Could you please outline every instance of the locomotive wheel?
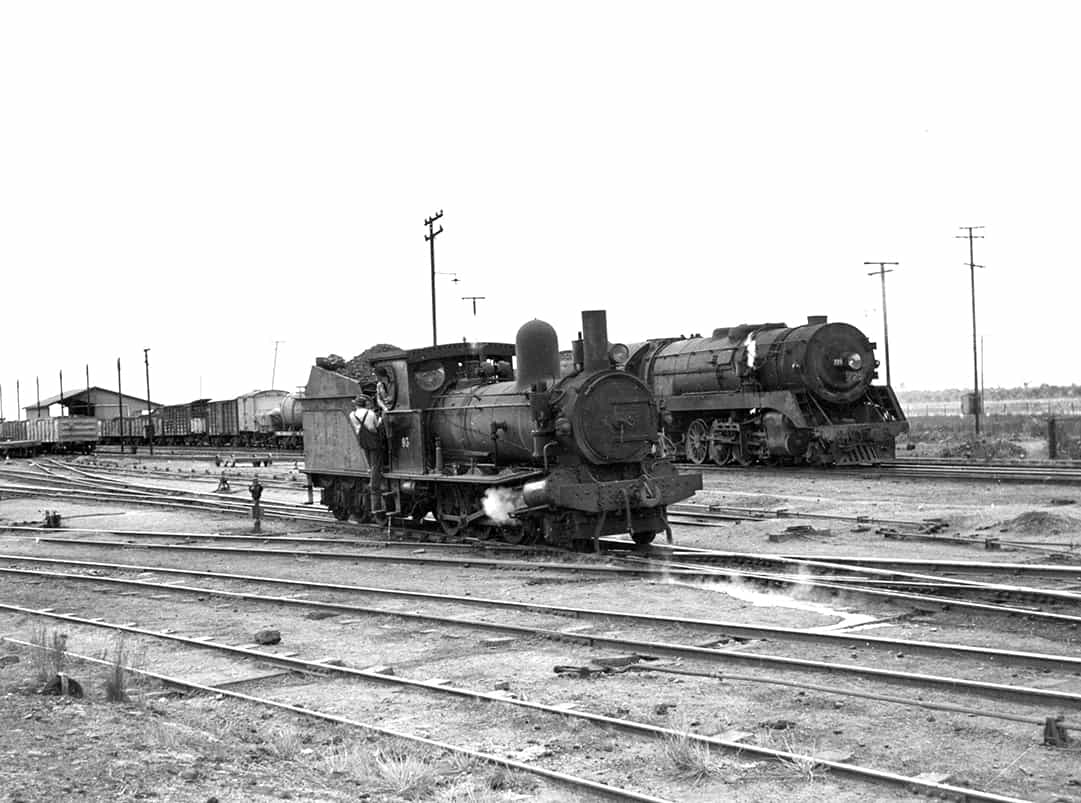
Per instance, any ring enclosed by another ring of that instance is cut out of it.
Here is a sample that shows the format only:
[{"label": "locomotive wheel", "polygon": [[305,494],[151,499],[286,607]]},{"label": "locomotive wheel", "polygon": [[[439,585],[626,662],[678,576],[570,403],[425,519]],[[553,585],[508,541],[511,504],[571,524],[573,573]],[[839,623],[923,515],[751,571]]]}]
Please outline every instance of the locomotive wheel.
[{"label": "locomotive wheel", "polygon": [[709,428],[702,419],[695,419],[688,427],[684,438],[685,452],[687,459],[698,466],[703,463],[707,457],[709,442]]},{"label": "locomotive wheel", "polygon": [[344,506],[335,504],[335,506],[331,508],[331,512],[338,521],[348,521],[351,515],[349,509]]},{"label": "locomotive wheel", "polygon": [[458,536],[464,528],[464,522],[469,511],[466,494],[460,486],[445,486],[437,489],[435,515],[445,533],[449,536]]},{"label": "locomotive wheel", "polygon": [[732,449],[732,459],[741,466],[746,467],[751,465],[753,461],[753,458],[744,452],[741,446],[737,446]]},{"label": "locomotive wheel", "polygon": [[712,442],[710,446],[710,457],[715,464],[719,466],[724,466],[731,462],[733,454],[731,443]]},{"label": "locomotive wheel", "polygon": [[726,465],[732,461],[732,444],[728,442],[720,440],[723,430],[723,423],[719,420],[715,419],[712,423],[709,435],[710,442],[709,447],[709,457],[716,465],[721,466]]},{"label": "locomotive wheel", "polygon": [[526,526],[520,526],[516,527],[505,527],[499,529],[497,537],[504,542],[514,545],[526,545],[534,543],[535,539],[534,534],[527,532]]},{"label": "locomotive wheel", "polygon": [[656,533],[650,532],[637,532],[632,534],[632,539],[636,545],[643,546],[650,544],[655,539]]}]

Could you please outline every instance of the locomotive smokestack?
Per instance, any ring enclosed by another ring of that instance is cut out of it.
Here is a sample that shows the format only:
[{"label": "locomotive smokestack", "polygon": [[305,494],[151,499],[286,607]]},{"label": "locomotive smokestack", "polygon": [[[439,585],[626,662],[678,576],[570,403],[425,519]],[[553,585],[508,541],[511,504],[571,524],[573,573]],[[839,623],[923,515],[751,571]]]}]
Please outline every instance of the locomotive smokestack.
[{"label": "locomotive smokestack", "polygon": [[582,311],[583,335],[583,370],[587,372],[609,369],[606,311],[602,310]]},{"label": "locomotive smokestack", "polygon": [[521,326],[516,336],[517,369],[516,377],[518,388],[528,388],[540,383],[554,381],[559,375],[559,358],[557,334],[551,325],[537,318]]}]

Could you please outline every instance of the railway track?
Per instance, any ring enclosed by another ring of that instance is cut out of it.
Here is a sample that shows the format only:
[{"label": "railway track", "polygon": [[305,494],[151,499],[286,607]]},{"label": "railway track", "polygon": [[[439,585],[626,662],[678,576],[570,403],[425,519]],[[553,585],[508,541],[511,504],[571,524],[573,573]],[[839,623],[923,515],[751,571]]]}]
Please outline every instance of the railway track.
[{"label": "railway track", "polygon": [[[549,705],[453,686],[443,682],[428,682],[387,674],[382,671],[341,666],[326,660],[312,660],[249,647],[226,644],[206,637],[185,636],[131,623],[126,624],[78,615],[3,603],[0,610],[23,616],[48,619],[83,628],[103,629],[143,637],[200,651],[218,653],[308,672],[383,684],[438,697],[463,697],[576,719],[638,736],[673,738],[679,733],[656,725],[582,710],[580,706]],[[739,752],[746,756],[775,759],[803,758],[845,776],[875,783],[887,783],[938,795],[947,794],[970,800],[1014,800],[1008,796],[901,775],[845,762],[825,760],[738,741],[683,733],[682,737],[713,748]],[[902,681],[907,685],[938,687],[1002,700],[1006,698],[1025,704],[1066,706],[1081,711],[1081,696],[1064,692],[944,678],[913,673]],[[556,631],[546,636],[591,647],[636,645],[658,653],[693,654],[698,660],[710,655],[722,662],[770,660],[771,656],[740,656],[735,652],[668,644],[609,639]],[[243,597],[244,601],[295,606],[324,606],[328,603],[284,597],[271,598],[232,594],[233,599]],[[903,673],[860,667],[859,673],[866,677],[898,679]],[[459,617],[441,619],[446,626],[492,628],[492,622],[465,622]],[[126,581],[174,593],[196,593],[197,589],[135,581]],[[846,667],[824,662],[813,671],[842,672]],[[1040,717],[1008,715],[1004,718],[1039,725]],[[790,664],[810,669],[812,662],[789,658]],[[106,582],[105,578],[82,578],[89,582]],[[309,714],[310,709],[297,706],[296,713]],[[391,616],[422,616],[384,611]],[[207,686],[214,692],[219,687]]]},{"label": "railway track", "polygon": [[[817,578],[808,574],[808,568],[836,571],[839,567],[819,561],[778,561],[778,565],[789,566],[789,571],[757,571],[723,568],[704,563],[661,561],[634,556],[624,557],[620,564],[612,565],[569,553],[561,553],[558,560],[538,560],[528,557],[517,559],[478,557],[474,554],[457,557],[427,554],[430,550],[466,548],[463,544],[425,544],[424,551],[394,552],[381,541],[343,541],[339,539],[282,538],[282,543],[325,544],[346,548],[332,551],[270,546],[278,539],[259,536],[182,533],[120,532],[143,539],[114,541],[72,536],[76,534],[101,532],[76,528],[70,535],[54,529],[30,527],[5,527],[8,531],[25,533],[38,544],[87,549],[144,550],[166,554],[214,554],[224,557],[289,558],[356,563],[377,563],[508,571],[550,571],[578,576],[653,578],[658,581],[691,583],[700,586],[718,582],[759,584],[772,591],[814,593],[825,596],[864,597],[868,599],[1002,616],[1024,617],[1035,622],[1081,627],[1081,612],[1065,612],[1032,606],[1023,607],[979,600],[991,594],[1007,600],[1011,595],[1038,600],[1076,603],[1075,596],[1049,589],[1021,587],[1012,592],[994,584],[976,582],[917,584],[911,576],[898,576],[888,571],[845,567],[856,576]],[[182,543],[163,543],[145,538],[168,538]],[[417,547],[417,542],[401,542],[404,547]],[[790,570],[801,564],[805,570]]]},{"label": "railway track", "polygon": [[[249,460],[254,457],[270,456],[275,462],[288,460],[293,461],[298,459],[303,460],[303,449],[281,449],[270,447],[188,447],[155,445],[153,458],[191,459],[196,460],[207,459],[213,461],[216,456],[223,459],[236,457],[238,461],[242,459]],[[99,445],[95,450],[96,454],[101,455],[146,458],[150,457],[149,446],[140,442],[135,453],[130,452],[130,446],[122,450],[118,445]]]},{"label": "railway track", "polygon": [[[144,579],[150,574],[224,582],[294,588],[304,591],[371,595],[379,597],[501,611],[529,612],[581,620],[607,621],[694,629],[735,638],[824,644],[844,648],[861,647],[933,657],[954,657],[995,661],[1005,666],[1022,665],[1081,672],[1081,657],[1054,655],[907,639],[887,638],[860,633],[776,627],[697,618],[688,618],[526,602],[379,587],[307,581],[298,579],[239,574],[148,565],[109,563],[37,556],[0,554],[0,560],[17,566],[0,566],[0,572],[16,577],[31,577],[135,587],[146,590],[166,590],[173,593],[259,601],[352,614],[389,615],[521,634],[521,628],[455,617],[435,616],[319,600],[241,593],[204,586],[196,587]],[[596,644],[596,637],[564,633],[555,637],[550,629],[535,629],[528,634]],[[61,572],[24,567],[38,563],[49,567],[68,566],[86,573]],[[142,579],[102,575],[104,571],[137,573]],[[663,645],[649,644],[650,649],[664,649]],[[619,643],[607,646],[642,646]]]},{"label": "railway track", "polygon": [[912,479],[1000,482],[1005,483],[1029,483],[1075,485],[1081,484],[1081,466],[1075,461],[1060,463],[1047,461],[1028,463],[1019,461],[1003,462],[981,462],[903,458],[875,464],[824,467],[755,465],[747,467],[737,466],[718,466],[708,463],[697,465],[685,463],[684,468],[705,473],[748,472],[774,476],[813,475],[855,475],[871,477],[898,477]]},{"label": "railway track", "polygon": [[[853,565],[853,561],[799,560],[771,555],[734,553],[711,550],[669,549],[658,547],[653,554],[664,558],[665,563],[653,565],[635,556],[633,567],[619,567],[579,565],[575,570],[586,572],[653,574],[748,581],[781,588],[811,587],[828,594],[852,594],[911,601],[941,606],[958,605],[977,610],[1048,618],[1058,621],[1073,621],[1078,617],[1055,609],[1081,607],[1081,594],[1071,588],[1053,588],[944,577],[941,573],[952,571],[946,563],[935,566],[936,574]],[[223,500],[214,493],[164,491],[63,466],[63,474],[56,470],[29,471],[7,468],[0,477],[30,479],[31,485],[3,484],[4,492],[31,495],[52,495],[96,501],[161,505],[177,509],[248,515],[252,507],[246,501]],[[187,536],[184,544],[101,541],[67,538],[55,529],[37,534],[38,540],[58,544],[93,544],[101,548],[139,548],[180,551],[209,551],[231,555],[246,550],[251,554],[304,556],[310,558],[341,558],[343,554],[264,547],[212,546],[208,540],[223,540],[221,535]],[[304,506],[266,501],[263,515],[331,526],[331,516]],[[452,563],[447,557],[366,555],[343,553],[350,559]],[[527,563],[469,557],[460,561],[500,568],[520,567]],[[1071,574],[1061,567],[1025,571],[1030,576],[1041,574],[1045,582],[1053,571],[1074,581],[1081,580],[1081,569]],[[752,571],[716,567],[749,566]],[[984,562],[983,572],[998,571]],[[231,536],[235,544],[245,537]],[[427,538],[430,528],[418,533]],[[566,562],[555,564],[566,570]],[[203,539],[202,546],[191,543]],[[545,564],[530,563],[535,568]]]}]

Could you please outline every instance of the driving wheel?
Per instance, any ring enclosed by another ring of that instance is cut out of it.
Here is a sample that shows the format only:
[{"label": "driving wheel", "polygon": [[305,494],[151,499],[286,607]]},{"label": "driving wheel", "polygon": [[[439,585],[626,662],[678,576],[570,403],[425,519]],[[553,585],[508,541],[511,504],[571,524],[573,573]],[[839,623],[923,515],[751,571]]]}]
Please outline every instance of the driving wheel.
[{"label": "driving wheel", "polygon": [[707,456],[709,441],[709,430],[705,422],[701,419],[695,419],[689,426],[685,434],[684,443],[686,456],[689,461],[697,465],[703,464]]},{"label": "driving wheel", "polygon": [[469,513],[466,492],[458,485],[447,485],[439,488],[437,492],[435,515],[445,533],[449,536],[458,536],[465,527],[466,518]]}]

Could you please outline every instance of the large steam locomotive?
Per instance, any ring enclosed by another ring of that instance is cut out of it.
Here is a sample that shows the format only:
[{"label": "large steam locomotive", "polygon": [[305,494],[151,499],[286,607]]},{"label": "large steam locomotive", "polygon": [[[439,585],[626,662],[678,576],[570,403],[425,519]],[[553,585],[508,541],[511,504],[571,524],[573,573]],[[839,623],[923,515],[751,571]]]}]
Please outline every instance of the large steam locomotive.
[{"label": "large steam locomotive", "polygon": [[872,385],[878,363],[874,357],[874,345],[857,328],[845,323],[828,323],[825,317],[814,316],[805,325],[791,328],[780,322],[715,329],[711,337],[671,338],[652,340],[633,346],[627,368],[646,383],[662,403],[662,425],[668,447],[696,465],[709,460],[719,465],[764,462],[826,464],[872,463],[894,457],[896,437],[909,427],[891,387]]},{"label": "large steam locomotive", "polygon": [[[679,474],[667,459],[656,457],[658,406],[650,390],[612,358],[626,357],[626,346],[608,344],[605,312],[583,312],[583,337],[575,343],[576,369],[560,377],[558,345],[553,327],[541,321],[528,322],[518,332],[516,344],[464,343],[382,353],[371,362],[390,380],[384,396],[391,408],[383,415],[387,462],[375,498],[383,501],[386,516],[420,521],[431,513],[447,535],[460,537],[468,531],[517,543],[543,541],[555,545],[581,547],[596,543],[598,536],[626,532],[638,543],[649,543],[659,531],[670,535],[665,506],[690,496],[703,485],[700,474]],[[372,474],[365,451],[360,448],[349,419],[353,398],[363,390],[356,381],[318,365],[312,367],[303,402],[306,474],[321,491],[322,502],[340,519],[370,520],[379,511],[371,492]]]}]

